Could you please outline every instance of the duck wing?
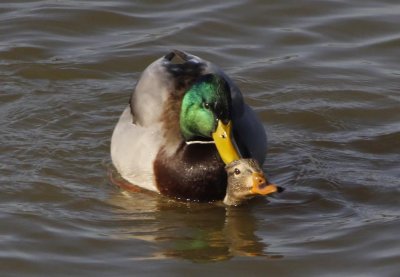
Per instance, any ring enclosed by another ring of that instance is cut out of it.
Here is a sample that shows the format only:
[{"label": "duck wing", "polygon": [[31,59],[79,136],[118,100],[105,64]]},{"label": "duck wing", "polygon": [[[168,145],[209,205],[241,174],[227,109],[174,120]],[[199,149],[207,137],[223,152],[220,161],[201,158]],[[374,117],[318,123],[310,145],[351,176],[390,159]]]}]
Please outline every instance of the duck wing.
[{"label": "duck wing", "polygon": [[132,184],[154,191],[158,191],[154,178],[153,167],[154,161],[162,143],[160,129],[161,131],[161,124],[159,123],[153,124],[149,126],[143,126],[134,122],[135,120],[132,115],[130,107],[127,106],[120,117],[118,122],[114,129],[111,141],[111,158],[115,167],[121,176]]}]

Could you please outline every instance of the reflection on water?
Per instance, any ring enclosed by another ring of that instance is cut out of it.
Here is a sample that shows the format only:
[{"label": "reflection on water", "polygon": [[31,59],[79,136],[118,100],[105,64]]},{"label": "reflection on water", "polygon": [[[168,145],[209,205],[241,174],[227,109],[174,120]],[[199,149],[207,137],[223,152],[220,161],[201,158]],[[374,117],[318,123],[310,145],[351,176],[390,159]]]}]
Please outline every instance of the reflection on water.
[{"label": "reflection on water", "polygon": [[[282,255],[268,253],[268,245],[261,238],[256,235],[257,229],[257,221],[251,210],[252,205],[246,205],[239,207],[226,207],[221,203],[195,203],[179,202],[154,193],[141,190],[135,191],[120,190],[120,188],[116,188],[115,192],[110,195],[109,204],[121,207],[125,212],[116,216],[118,220],[130,221],[132,226],[117,231],[116,236],[129,237],[156,243],[158,250],[150,255],[154,257],[177,258],[187,259],[196,262],[207,262],[227,260],[234,257],[259,256],[278,258]],[[114,170],[109,170],[112,175],[112,186],[118,183],[119,187],[123,181]],[[144,225],[139,222],[146,222]]]}]

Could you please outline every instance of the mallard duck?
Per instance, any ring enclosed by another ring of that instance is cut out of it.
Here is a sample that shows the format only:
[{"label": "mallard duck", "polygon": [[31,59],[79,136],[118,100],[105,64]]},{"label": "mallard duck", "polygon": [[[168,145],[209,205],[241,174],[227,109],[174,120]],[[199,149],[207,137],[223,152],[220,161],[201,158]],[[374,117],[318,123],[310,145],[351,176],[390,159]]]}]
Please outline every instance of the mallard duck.
[{"label": "mallard duck", "polygon": [[214,64],[195,56],[176,50],[169,53],[155,61],[146,68],[139,79],[131,96],[128,105],[123,112],[113,132],[111,143],[111,154],[112,162],[122,178],[135,185],[176,199],[207,202],[224,199],[228,180],[224,165],[241,158],[254,158],[260,165],[264,162],[267,144],[265,130],[255,113],[244,101],[241,92],[228,76]]},{"label": "mallard duck", "polygon": [[228,177],[228,182],[226,194],[223,203],[227,205],[237,205],[258,195],[265,195],[282,191],[282,188],[268,182],[264,174],[257,161],[253,159],[238,159],[226,165],[226,169]]}]

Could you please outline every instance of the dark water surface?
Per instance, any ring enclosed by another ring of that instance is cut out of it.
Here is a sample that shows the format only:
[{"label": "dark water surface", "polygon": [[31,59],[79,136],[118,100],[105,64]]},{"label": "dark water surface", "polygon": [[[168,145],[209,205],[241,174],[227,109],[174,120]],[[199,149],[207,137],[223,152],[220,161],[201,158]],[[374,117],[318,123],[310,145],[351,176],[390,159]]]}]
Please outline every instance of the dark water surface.
[{"label": "dark water surface", "polygon": [[[137,276],[146,274],[164,276],[188,275],[235,276],[400,276],[400,1],[390,1],[215,1],[34,1],[0,1],[0,276]],[[264,122],[269,135],[269,155],[264,167],[271,180],[285,187],[286,193],[267,199],[259,199],[239,208],[226,209],[217,205],[177,203],[155,195],[123,193],[108,183],[107,172],[110,165],[109,146],[112,129],[125,106],[139,74],[148,64],[172,48],[178,48],[210,60],[219,65],[234,79]]]}]

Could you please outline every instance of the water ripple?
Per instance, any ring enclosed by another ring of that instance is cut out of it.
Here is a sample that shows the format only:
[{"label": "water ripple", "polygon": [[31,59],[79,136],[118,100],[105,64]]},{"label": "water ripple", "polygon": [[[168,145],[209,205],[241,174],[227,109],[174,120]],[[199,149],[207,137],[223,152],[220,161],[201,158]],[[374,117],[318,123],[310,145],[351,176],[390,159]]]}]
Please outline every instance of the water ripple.
[{"label": "water ripple", "polygon": [[[3,223],[0,227],[0,271],[11,276],[46,276],[53,267],[52,275],[153,275],[162,272],[173,276],[188,272],[200,273],[211,268],[220,274],[246,275],[250,266],[253,273],[292,276],[295,271],[307,276],[336,275],[396,276],[399,270],[398,215],[400,142],[399,52],[398,3],[394,1],[330,1],[310,0],[306,4],[241,0],[227,2],[171,1],[48,1],[3,1],[0,10],[0,169],[0,217]],[[226,208],[219,204],[180,203],[154,194],[124,192],[109,184],[107,174],[110,165],[109,144],[113,127],[126,104],[137,79],[148,64],[172,48],[186,50],[210,60],[223,67],[243,91],[246,101],[256,109],[268,132],[269,143],[268,158],[263,167],[271,180],[287,189],[284,193],[252,201],[245,206]]]}]

